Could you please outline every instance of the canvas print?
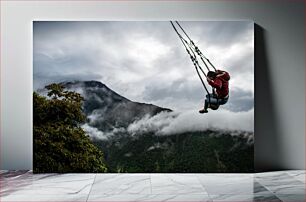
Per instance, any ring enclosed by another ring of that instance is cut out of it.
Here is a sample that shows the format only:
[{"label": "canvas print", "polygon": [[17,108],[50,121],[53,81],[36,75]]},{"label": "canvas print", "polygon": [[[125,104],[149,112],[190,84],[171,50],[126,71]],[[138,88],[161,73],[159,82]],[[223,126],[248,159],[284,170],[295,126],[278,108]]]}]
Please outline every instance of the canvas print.
[{"label": "canvas print", "polygon": [[254,172],[254,23],[249,21],[33,21],[33,172],[38,173],[92,172],[125,173],[183,173]]}]

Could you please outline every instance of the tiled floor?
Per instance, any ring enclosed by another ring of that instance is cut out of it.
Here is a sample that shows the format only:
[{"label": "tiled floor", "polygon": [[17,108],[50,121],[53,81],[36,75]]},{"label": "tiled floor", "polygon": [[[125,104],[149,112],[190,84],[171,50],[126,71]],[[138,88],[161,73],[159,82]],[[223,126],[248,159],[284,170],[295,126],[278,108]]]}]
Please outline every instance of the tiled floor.
[{"label": "tiled floor", "polygon": [[63,202],[76,201],[116,202],[135,201],[149,201],[153,202],[166,201],[184,202],[213,201],[225,201],[232,202],[241,201],[246,202],[251,201],[300,202],[305,201],[305,171],[281,171],[264,173],[248,174],[34,174],[30,171],[1,171],[0,196],[0,201],[59,201]]}]

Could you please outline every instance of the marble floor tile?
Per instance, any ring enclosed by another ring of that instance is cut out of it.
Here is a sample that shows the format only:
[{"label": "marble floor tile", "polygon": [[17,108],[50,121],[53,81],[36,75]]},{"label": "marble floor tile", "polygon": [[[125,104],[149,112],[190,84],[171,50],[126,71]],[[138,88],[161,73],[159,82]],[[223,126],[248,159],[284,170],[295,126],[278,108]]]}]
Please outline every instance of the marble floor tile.
[{"label": "marble floor tile", "polygon": [[293,177],[293,178],[302,182],[305,183],[305,177],[306,179],[305,172],[306,171],[301,170],[303,171],[299,170],[296,170],[292,171],[286,171],[287,174]]},{"label": "marble floor tile", "polygon": [[253,201],[256,202],[282,202],[278,197],[272,194],[268,194],[264,195],[261,194],[257,195],[259,194],[254,194],[253,197]]},{"label": "marble floor tile", "polygon": [[282,202],[278,197],[272,194],[258,195],[259,194],[247,195],[237,195],[227,194],[225,195],[210,195],[210,196],[214,202]]},{"label": "marble floor tile", "polygon": [[150,174],[97,174],[93,185],[90,194],[93,195],[101,195],[106,194],[110,195],[131,194],[151,194],[151,189]]},{"label": "marble floor tile", "polygon": [[270,197],[271,196],[275,196],[275,194],[271,191],[269,190],[264,186],[259,183],[260,182],[254,181],[254,186],[253,195],[257,197],[262,196],[264,197],[262,198],[264,198],[268,196]]},{"label": "marble floor tile", "polygon": [[51,195],[33,195],[35,194],[27,195],[20,195],[12,194],[14,195],[10,195],[1,197],[1,202],[19,202],[17,201],[24,202],[57,202],[55,201],[62,202],[86,202],[88,196],[87,194],[83,195],[66,195],[68,194],[62,195],[53,194]]},{"label": "marble floor tile", "polygon": [[240,195],[226,194],[223,194],[219,195],[209,195],[210,197],[213,201],[214,202],[252,202],[253,200],[253,195]]},{"label": "marble floor tile", "polygon": [[264,179],[290,179],[292,178],[288,173],[296,174],[296,170],[294,173],[294,171],[290,171],[286,170],[287,171],[281,171],[265,172],[255,173],[254,176],[254,178],[259,180]]},{"label": "marble floor tile", "polygon": [[259,183],[267,188],[267,189],[275,194],[304,194],[306,190],[305,189],[305,184],[302,182],[296,179],[284,172],[282,173],[274,174],[257,176],[256,179]]},{"label": "marble floor tile", "polygon": [[254,194],[258,194],[263,193],[270,192],[270,191],[258,182],[254,180],[253,185],[253,192]]},{"label": "marble floor tile", "polygon": [[304,179],[305,171],[292,170],[294,171],[283,171],[254,174],[34,174],[30,171],[2,171],[0,174],[0,193],[1,201],[43,201],[54,201],[63,202],[74,201],[78,202],[82,201],[109,202],[143,201],[152,202],[167,201],[178,202],[182,201],[187,202],[207,201],[208,202],[217,201],[234,202],[239,201],[272,202],[300,202],[305,201],[305,194],[306,192]]},{"label": "marble floor tile", "polygon": [[58,194],[62,195],[67,194],[89,194],[90,189],[94,181],[95,174],[33,174],[24,174],[17,179],[13,177],[11,178],[7,178],[4,184],[4,188],[1,189],[1,196],[7,195],[11,193],[17,195],[47,195]]},{"label": "marble floor tile", "polygon": [[254,173],[254,176],[272,176],[281,174],[292,171],[293,170],[279,170],[277,171],[263,172],[258,172]]},{"label": "marble floor tile", "polygon": [[254,188],[253,201],[258,202],[281,202],[281,200],[273,193],[264,186],[260,184],[260,183],[255,180],[254,181]]},{"label": "marble floor tile", "polygon": [[38,179],[40,177],[31,173],[33,172],[17,171],[8,171],[10,172],[6,172],[1,175],[0,184],[1,184],[0,195],[1,196],[7,195],[11,193],[12,192],[17,191],[25,187],[29,186],[29,184],[33,181]]},{"label": "marble floor tile", "polygon": [[24,176],[28,175],[32,175],[34,174],[30,171],[26,170],[15,170],[11,171],[2,171],[0,175],[1,178],[0,179],[1,181],[9,179],[11,180],[13,179],[17,179]]},{"label": "marble floor tile", "polygon": [[91,194],[88,199],[88,202],[133,202],[131,201],[140,202],[146,201],[149,202],[178,202],[212,202],[212,200],[207,196],[209,195],[196,194],[176,195],[169,195],[165,194],[161,195],[152,194],[148,195],[139,195],[135,194],[123,195],[93,195]]},{"label": "marble floor tile", "polygon": [[278,194],[293,194],[297,195],[304,194],[306,192],[305,187],[306,186],[302,184],[302,185],[293,184],[289,184],[287,185],[276,185],[266,186],[267,188],[277,195]]},{"label": "marble floor tile", "polygon": [[172,195],[189,194],[187,195],[198,194],[207,195],[207,193],[205,189],[200,183],[198,179],[195,174],[151,174],[152,195],[153,194],[161,194]]},{"label": "marble floor tile", "polygon": [[288,174],[299,174],[304,173],[305,175],[306,171],[306,170],[286,170],[282,172],[286,172]]},{"label": "marble floor tile", "polygon": [[305,194],[278,194],[276,195],[281,201],[286,202],[305,202]]},{"label": "marble floor tile", "polygon": [[209,194],[214,195],[222,195],[227,194],[232,195],[252,195],[253,193],[254,188],[253,181],[253,175],[251,174],[199,174],[197,176],[199,180]]}]

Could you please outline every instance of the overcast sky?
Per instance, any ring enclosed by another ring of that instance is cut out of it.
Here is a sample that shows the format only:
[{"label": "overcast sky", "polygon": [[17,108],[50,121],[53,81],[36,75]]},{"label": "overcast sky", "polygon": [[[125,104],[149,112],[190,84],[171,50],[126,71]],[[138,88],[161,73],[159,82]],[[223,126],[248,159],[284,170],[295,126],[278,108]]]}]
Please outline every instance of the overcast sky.
[{"label": "overcast sky", "polygon": [[[52,82],[57,82],[75,80],[95,80],[100,81],[116,92],[133,101],[151,103],[162,107],[166,107],[176,110],[188,110],[202,107],[205,92],[184,47],[168,21],[159,22],[46,22],[34,22],[34,90]],[[206,21],[192,22],[184,21],[180,23],[205,55],[219,69],[223,69],[229,72],[231,76],[230,85],[230,100],[223,108],[233,111],[247,111],[254,108],[254,37],[253,22],[247,21]]]}]

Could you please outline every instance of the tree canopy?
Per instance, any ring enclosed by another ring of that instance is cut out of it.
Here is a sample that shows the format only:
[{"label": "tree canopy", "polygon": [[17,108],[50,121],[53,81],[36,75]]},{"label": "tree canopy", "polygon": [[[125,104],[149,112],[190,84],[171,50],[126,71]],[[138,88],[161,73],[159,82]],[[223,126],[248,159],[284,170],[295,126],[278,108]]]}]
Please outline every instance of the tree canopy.
[{"label": "tree canopy", "polygon": [[42,96],[35,92],[33,94],[33,127],[34,149],[34,172],[40,173],[45,172],[106,172],[107,170],[103,154],[91,141],[89,137],[80,126],[85,121],[85,117],[82,111],[82,105],[84,98],[78,93],[71,91],[66,91],[62,85],[58,84],[52,84],[45,87],[48,90],[47,97]]}]

